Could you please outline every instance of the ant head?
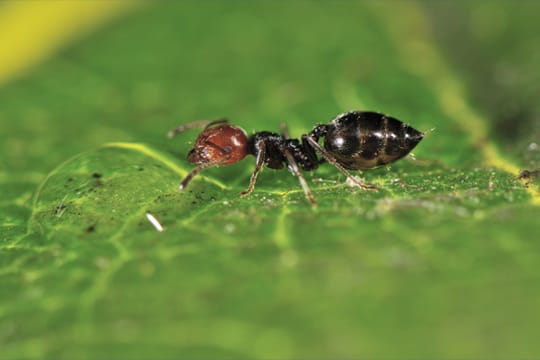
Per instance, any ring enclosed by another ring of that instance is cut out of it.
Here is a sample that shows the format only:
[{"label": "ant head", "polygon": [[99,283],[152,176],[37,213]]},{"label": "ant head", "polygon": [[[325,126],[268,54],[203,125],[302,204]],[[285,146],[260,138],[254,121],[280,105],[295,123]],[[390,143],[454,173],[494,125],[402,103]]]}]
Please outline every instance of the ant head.
[{"label": "ant head", "polygon": [[243,159],[247,154],[247,146],[248,140],[243,129],[235,126],[225,124],[207,128],[200,133],[193,147],[188,154],[188,161],[194,164],[201,165],[205,164],[210,165],[225,165],[234,163]]}]

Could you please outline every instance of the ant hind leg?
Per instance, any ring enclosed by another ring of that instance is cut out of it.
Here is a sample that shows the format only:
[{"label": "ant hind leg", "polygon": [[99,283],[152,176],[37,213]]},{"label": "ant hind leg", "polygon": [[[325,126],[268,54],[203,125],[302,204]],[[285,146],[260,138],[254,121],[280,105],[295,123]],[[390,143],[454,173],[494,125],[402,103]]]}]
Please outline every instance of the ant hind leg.
[{"label": "ant hind leg", "polygon": [[349,171],[342,166],[327,150],[320,146],[318,142],[310,136],[306,135],[303,135],[302,138],[303,141],[307,141],[315,150],[319,152],[326,161],[334,166],[348,178],[354,184],[362,189],[367,190],[373,190],[378,191],[379,189],[375,186],[370,184],[366,184],[361,182],[353,176],[351,175]]},{"label": "ant hind leg", "polygon": [[283,138],[287,140],[287,139],[291,139],[290,138],[287,125],[285,123],[281,123],[280,126],[280,133]]}]

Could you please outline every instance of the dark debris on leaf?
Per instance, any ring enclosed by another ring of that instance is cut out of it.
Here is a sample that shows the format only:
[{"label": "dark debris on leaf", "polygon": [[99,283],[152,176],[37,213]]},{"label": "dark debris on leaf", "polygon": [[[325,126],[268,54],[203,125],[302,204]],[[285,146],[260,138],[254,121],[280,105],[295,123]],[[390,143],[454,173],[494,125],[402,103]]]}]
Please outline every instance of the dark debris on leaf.
[{"label": "dark debris on leaf", "polygon": [[92,187],[99,187],[103,185],[103,182],[100,180],[98,179],[101,179],[103,175],[102,174],[98,172],[94,172],[92,175],[92,178],[96,179],[91,183]]},{"label": "dark debris on leaf", "polygon": [[521,170],[518,176],[518,179],[523,180],[540,177],[540,169],[529,170],[525,169],[526,170]]},{"label": "dark debris on leaf", "polygon": [[518,180],[524,181],[524,185],[527,189],[532,181],[536,181],[540,176],[540,169],[529,170],[525,169],[526,170],[521,170],[518,176]]}]

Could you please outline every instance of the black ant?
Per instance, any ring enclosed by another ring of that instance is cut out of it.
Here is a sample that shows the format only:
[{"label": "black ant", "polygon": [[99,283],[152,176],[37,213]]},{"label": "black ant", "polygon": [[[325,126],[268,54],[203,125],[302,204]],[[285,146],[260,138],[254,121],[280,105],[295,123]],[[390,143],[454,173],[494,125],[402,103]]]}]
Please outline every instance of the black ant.
[{"label": "black ant", "polygon": [[[187,157],[190,163],[197,165],[180,183],[179,190],[185,189],[193,177],[206,168],[236,163],[249,154],[256,157],[256,166],[252,173],[248,187],[240,196],[249,195],[254,189],[258,173],[265,166],[274,169],[281,169],[286,165],[299,180],[305,195],[312,205],[317,204],[300,170],[309,171],[317,169],[320,163],[326,161],[336,167],[354,184],[362,189],[378,190],[375,186],[362,183],[350,174],[348,170],[362,170],[374,168],[394,162],[406,156],[424,137],[423,133],[392,117],[375,112],[350,111],[339,115],[326,125],[316,125],[310,133],[302,135],[301,140],[289,138],[286,129],[282,128],[281,134],[265,131],[257,132],[248,137],[242,128],[228,124],[227,118],[210,121],[198,121],[177,127],[167,134],[171,138],[184,131],[199,126],[204,127]],[[323,147],[319,143],[320,138],[324,139]],[[323,157],[318,159],[317,153]]]}]

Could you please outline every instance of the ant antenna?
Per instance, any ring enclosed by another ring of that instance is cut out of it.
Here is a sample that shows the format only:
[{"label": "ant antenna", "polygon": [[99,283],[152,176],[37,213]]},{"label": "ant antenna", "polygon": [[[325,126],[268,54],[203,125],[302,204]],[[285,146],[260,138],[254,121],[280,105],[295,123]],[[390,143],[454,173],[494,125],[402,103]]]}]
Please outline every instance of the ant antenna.
[{"label": "ant antenna", "polygon": [[229,123],[227,118],[218,118],[220,119],[210,120],[202,120],[196,121],[186,124],[181,125],[171,130],[167,133],[168,138],[172,138],[177,135],[187,130],[198,127],[204,127],[204,129],[217,124]]},{"label": "ant antenna", "polygon": [[178,188],[180,192],[181,191],[187,187],[187,186],[193,178],[194,177],[198,174],[205,169],[210,167],[216,165],[216,163],[204,163],[196,167],[183,179]]}]

